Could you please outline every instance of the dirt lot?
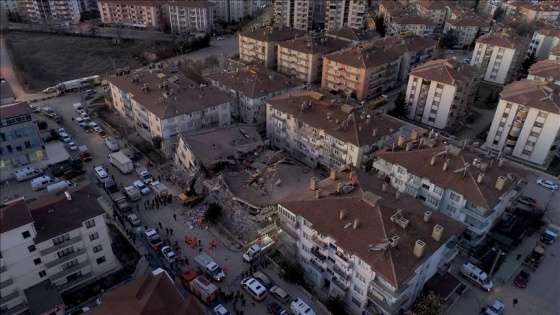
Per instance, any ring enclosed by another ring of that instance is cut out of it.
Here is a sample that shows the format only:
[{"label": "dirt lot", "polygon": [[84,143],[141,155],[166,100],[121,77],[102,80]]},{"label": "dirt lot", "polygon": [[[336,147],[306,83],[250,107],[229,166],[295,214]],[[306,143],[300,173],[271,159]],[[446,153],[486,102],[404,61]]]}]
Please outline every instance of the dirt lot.
[{"label": "dirt lot", "polygon": [[113,44],[111,39],[95,38],[76,36],[39,33],[17,32],[9,32],[7,36],[7,44],[14,66],[19,74],[19,80],[28,92],[35,92],[64,81],[70,80],[92,75],[100,75],[105,78],[106,72],[113,72],[113,59],[117,68],[129,67],[134,68],[148,63],[140,57],[140,53],[145,49],[153,45],[153,41],[126,41],[119,45]]}]

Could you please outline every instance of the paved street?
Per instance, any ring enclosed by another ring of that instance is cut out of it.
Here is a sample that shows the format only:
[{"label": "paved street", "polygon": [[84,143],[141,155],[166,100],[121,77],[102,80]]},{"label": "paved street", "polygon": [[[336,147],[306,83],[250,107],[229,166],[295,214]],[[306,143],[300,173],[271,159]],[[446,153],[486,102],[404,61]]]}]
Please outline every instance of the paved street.
[{"label": "paved street", "polygon": [[0,74],[5,77],[6,82],[10,84],[11,89],[16,97],[21,96],[25,94],[25,92],[17,79],[16,75],[13,68],[5,43],[5,40],[3,36],[0,36]]}]

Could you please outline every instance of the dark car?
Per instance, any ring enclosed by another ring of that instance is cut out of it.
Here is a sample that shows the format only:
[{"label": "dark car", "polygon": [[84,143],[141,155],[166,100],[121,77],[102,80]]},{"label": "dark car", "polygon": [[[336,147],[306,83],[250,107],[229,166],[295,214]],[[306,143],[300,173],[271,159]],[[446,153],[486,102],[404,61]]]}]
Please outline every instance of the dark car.
[{"label": "dark car", "polygon": [[276,302],[272,302],[267,305],[267,311],[272,314],[277,315],[287,315],[288,313],[283,309],[281,305]]},{"label": "dark car", "polygon": [[527,271],[523,270],[521,270],[517,276],[514,282],[515,285],[520,288],[526,288],[530,275]]},{"label": "dark car", "polygon": [[535,207],[537,206],[537,201],[534,199],[530,197],[525,196],[521,196],[517,199],[517,203],[523,204],[528,206]]},{"label": "dark car", "polygon": [[84,125],[86,126],[83,126],[83,128],[86,133],[90,133],[94,131],[92,127],[88,125]]},{"label": "dark car", "polygon": [[102,130],[97,133],[101,136],[101,137],[105,139],[106,137],[107,139],[108,135],[105,131]]},{"label": "dark car", "polygon": [[87,172],[84,170],[72,170],[65,172],[63,176],[66,180],[69,180],[74,179],[74,178],[85,174]]}]

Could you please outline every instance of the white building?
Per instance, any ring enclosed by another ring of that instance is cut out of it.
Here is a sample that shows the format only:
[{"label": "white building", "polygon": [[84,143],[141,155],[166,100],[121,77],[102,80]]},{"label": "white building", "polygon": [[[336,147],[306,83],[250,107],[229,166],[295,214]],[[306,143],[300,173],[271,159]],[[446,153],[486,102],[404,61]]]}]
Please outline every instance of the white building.
[{"label": "white building", "polygon": [[529,73],[527,79],[535,81],[544,81],[551,82],[557,85],[560,85],[560,60],[555,59],[554,60],[555,56],[551,54],[550,59],[538,61],[539,62],[534,63],[528,71]]},{"label": "white building", "polygon": [[230,23],[233,22],[238,22],[248,17],[255,17],[258,12],[258,10],[263,8],[271,3],[271,0],[209,0],[215,4],[215,15],[217,20]]},{"label": "white building", "polygon": [[63,25],[67,26],[72,24],[76,24],[80,22],[81,5],[79,0],[68,0],[64,1],[46,0],[21,0],[19,6],[21,11],[28,21],[32,23],[45,24],[50,24]]},{"label": "white building", "polygon": [[2,14],[6,14],[7,15],[2,17],[7,17],[8,12],[9,13],[14,14],[16,13],[21,16],[22,12],[21,11],[20,5],[22,1],[18,0],[3,0],[5,1],[0,1],[0,12],[2,12]]},{"label": "white building", "polygon": [[229,126],[233,116],[238,116],[233,98],[213,87],[205,87],[188,78],[181,73],[174,70],[164,71],[158,67],[150,69],[138,70],[132,74],[117,76],[109,78],[109,84],[111,91],[113,106],[126,123],[133,128],[148,142],[152,142],[156,136],[162,139],[162,152],[169,157],[173,157],[177,146],[179,133],[209,128],[221,128]]},{"label": "white building", "polygon": [[364,0],[326,0],[325,26],[324,30],[332,30],[347,27],[358,29],[362,29],[364,25],[364,21],[367,3],[368,2]]},{"label": "white building", "polygon": [[72,200],[68,200],[63,191],[44,197],[28,205],[22,198],[9,203],[1,209],[2,215],[0,246],[1,254],[0,258],[2,309],[7,309],[16,314],[36,304],[32,297],[26,295],[23,291],[47,280],[57,288],[59,292],[63,292],[116,270],[119,264],[112,251],[110,238],[104,217],[105,212],[97,201],[99,194],[94,184],[90,184],[68,190]]},{"label": "white building", "polygon": [[490,29],[492,22],[488,20],[481,19],[478,17],[451,19],[446,20],[444,26],[443,32],[446,33],[452,30],[457,37],[458,42],[454,45],[461,48],[465,46],[469,46],[473,44],[476,38],[481,35],[488,33]]},{"label": "white building", "polygon": [[424,37],[429,37],[434,34],[437,23],[434,22],[427,18],[422,17],[418,16],[396,16],[391,19],[390,26],[392,35],[395,35],[401,32],[407,31],[411,31],[413,34]]},{"label": "white building", "polygon": [[469,113],[480,81],[479,71],[474,67],[456,62],[452,60],[439,59],[421,64],[411,70],[409,77],[406,95],[410,107],[409,118],[418,122],[441,129],[455,125],[460,119]]},{"label": "white building", "polygon": [[340,173],[333,169],[329,178],[319,181],[316,177],[310,180],[308,189],[289,196],[279,202],[278,215],[282,222],[281,226],[285,234],[281,241],[296,249],[296,260],[306,270],[306,277],[317,288],[327,287],[329,296],[338,299],[348,307],[352,314],[398,314],[410,307],[428,279],[432,277],[441,266],[456,255],[455,245],[465,226],[438,213],[433,213],[414,198],[397,193],[384,182],[352,167]]},{"label": "white building", "polygon": [[487,147],[525,161],[539,165],[548,166],[556,150],[560,144],[560,87],[551,82],[543,81],[519,80],[504,87],[486,142]]},{"label": "white building", "polygon": [[315,0],[274,0],[274,16],[275,24],[293,28],[299,30],[305,30],[303,31],[311,30],[313,21],[314,7]]},{"label": "white building", "polygon": [[521,20],[528,23],[533,23],[538,21],[547,22],[553,22],[558,20],[560,16],[560,7],[557,1],[508,1],[502,3],[502,8],[504,12],[504,17],[511,19]]},{"label": "white building", "polygon": [[185,33],[196,34],[196,36],[202,37],[206,35],[212,35],[215,20],[214,11],[214,4],[207,1],[178,1],[169,3],[168,7],[170,27],[173,33]]},{"label": "white building", "polygon": [[504,33],[494,34],[493,32],[477,38],[471,61],[471,64],[481,69],[483,74],[482,76],[483,80],[497,84],[506,84],[514,80],[514,76],[521,67],[524,60],[530,39]]},{"label": "white building", "polygon": [[560,30],[543,29],[535,31],[535,32],[531,41],[527,54],[530,55],[534,53],[536,58],[540,60],[546,59],[550,56],[551,52],[554,48],[559,46],[560,40]]}]

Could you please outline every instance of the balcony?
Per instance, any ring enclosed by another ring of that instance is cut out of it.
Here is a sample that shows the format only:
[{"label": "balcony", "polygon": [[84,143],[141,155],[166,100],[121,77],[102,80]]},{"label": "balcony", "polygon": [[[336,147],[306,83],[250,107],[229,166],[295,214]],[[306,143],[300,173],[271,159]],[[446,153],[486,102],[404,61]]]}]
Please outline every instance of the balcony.
[{"label": "balcony", "polygon": [[82,236],[78,236],[69,240],[54,246],[46,249],[42,251],[40,251],[41,256],[45,256],[65,248],[82,241]]},{"label": "balcony", "polygon": [[0,289],[4,289],[4,288],[8,287],[14,283],[13,278],[12,280],[11,278],[7,280],[0,283]]},{"label": "balcony", "polygon": [[409,297],[407,295],[400,298],[393,303],[391,304],[387,303],[385,298],[381,295],[372,290],[370,290],[367,295],[368,299],[378,306],[386,311],[387,313],[392,314],[397,314],[401,306],[405,304],[408,301]]},{"label": "balcony", "polygon": [[54,260],[50,262],[45,264],[46,268],[49,269],[53,267],[57,266],[67,261],[80,256],[86,253],[86,250],[82,249],[79,249],[69,254]]},{"label": "balcony", "polygon": [[331,281],[331,284],[335,286],[333,287],[339,291],[340,291],[341,295],[344,295],[348,290],[349,289],[344,282],[340,281],[338,278],[334,277],[333,277]]},{"label": "balcony", "polygon": [[5,296],[2,296],[0,299],[0,304],[4,304],[20,296],[18,291],[14,291],[14,292]]},{"label": "balcony", "polygon": [[316,247],[315,247],[311,249],[311,254],[321,261],[322,262],[326,260],[327,256],[319,252],[318,248]]},{"label": "balcony", "polygon": [[308,264],[309,264],[310,267],[321,274],[325,272],[325,270],[321,265],[321,264],[314,259],[310,259]]},{"label": "balcony", "polygon": [[346,280],[347,278],[348,280],[349,275],[337,265],[334,265],[332,271],[341,278]]},{"label": "balcony", "polygon": [[315,244],[321,249],[326,249],[327,245],[327,244],[320,239],[318,235],[313,235],[311,241]]},{"label": "balcony", "polygon": [[50,277],[53,282],[60,280],[60,279],[80,270],[85,267],[90,266],[90,264],[89,260],[87,260],[83,262],[66,269],[56,274],[55,274]]},{"label": "balcony", "polygon": [[75,286],[80,284],[93,278],[93,273],[89,272],[68,282],[63,285],[59,286],[58,288],[60,292],[63,292],[74,287]]}]

